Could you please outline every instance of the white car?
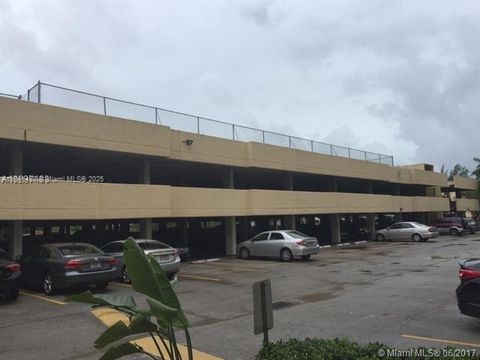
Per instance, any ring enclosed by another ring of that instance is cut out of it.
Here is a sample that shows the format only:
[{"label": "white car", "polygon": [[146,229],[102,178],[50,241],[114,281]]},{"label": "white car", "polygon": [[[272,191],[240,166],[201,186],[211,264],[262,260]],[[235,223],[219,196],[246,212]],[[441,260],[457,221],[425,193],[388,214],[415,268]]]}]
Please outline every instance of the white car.
[{"label": "white car", "polygon": [[439,235],[438,228],[429,226],[416,222],[398,222],[384,229],[377,231],[374,238],[378,241],[393,240],[412,240],[416,242],[422,241],[426,241],[429,239],[438,237]]},{"label": "white car", "polygon": [[320,249],[318,243],[317,238],[309,236],[295,230],[277,230],[262,232],[249,240],[241,242],[237,246],[237,252],[242,259],[247,259],[252,256],[269,257],[277,257],[284,261],[291,261],[296,257],[300,257],[304,260],[308,260],[311,255],[318,253]]}]

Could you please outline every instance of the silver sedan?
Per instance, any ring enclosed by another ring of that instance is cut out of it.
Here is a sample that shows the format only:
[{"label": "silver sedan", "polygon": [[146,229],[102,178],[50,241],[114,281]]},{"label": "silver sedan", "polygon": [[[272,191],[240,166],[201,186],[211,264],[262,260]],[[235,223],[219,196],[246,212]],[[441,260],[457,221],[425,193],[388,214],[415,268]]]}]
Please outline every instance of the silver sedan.
[{"label": "silver sedan", "polygon": [[283,261],[292,261],[294,257],[300,257],[305,260],[309,259],[311,255],[316,254],[320,251],[317,239],[294,230],[280,230],[276,231],[268,231],[260,233],[251,239],[237,244],[237,252],[242,259],[247,259],[252,256],[269,257],[278,257]]},{"label": "silver sedan", "polygon": [[429,226],[416,222],[398,222],[384,229],[377,231],[374,238],[378,241],[393,240],[412,240],[416,242],[422,241],[426,241],[429,239],[438,237],[439,235],[438,228]]},{"label": "silver sedan", "polygon": [[[154,240],[138,239],[133,239],[147,255],[153,255],[167,275],[169,280],[173,280],[177,272],[180,270],[181,262],[178,251],[174,248],[162,242]],[[130,283],[130,279],[128,275],[128,272],[124,263],[123,244],[126,240],[119,240],[108,243],[100,249],[105,253],[113,257],[117,260],[117,276],[121,278],[126,283]]]}]

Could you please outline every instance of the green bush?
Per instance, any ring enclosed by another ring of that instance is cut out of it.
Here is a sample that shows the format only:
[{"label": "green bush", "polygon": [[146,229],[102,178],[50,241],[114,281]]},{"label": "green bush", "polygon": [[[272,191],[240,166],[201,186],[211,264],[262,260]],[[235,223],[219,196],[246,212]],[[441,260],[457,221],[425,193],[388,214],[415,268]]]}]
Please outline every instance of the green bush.
[{"label": "green bush", "polygon": [[480,359],[473,349],[467,350],[449,347],[445,348],[426,348],[422,347],[418,348],[400,349],[391,348],[378,342],[365,345],[361,345],[348,339],[334,339],[330,340],[320,339],[312,339],[308,338],[304,340],[290,339],[287,341],[280,341],[264,345],[256,357],[256,360],[353,360],[361,359],[366,360],[395,359],[401,360],[418,359],[441,359],[445,360],[449,359],[454,360],[465,359]]}]

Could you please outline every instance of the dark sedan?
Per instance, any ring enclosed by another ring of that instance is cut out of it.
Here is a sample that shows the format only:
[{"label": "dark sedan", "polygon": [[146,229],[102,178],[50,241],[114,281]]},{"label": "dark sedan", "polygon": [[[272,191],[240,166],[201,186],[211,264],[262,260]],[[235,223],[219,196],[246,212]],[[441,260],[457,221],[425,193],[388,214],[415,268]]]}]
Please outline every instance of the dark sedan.
[{"label": "dark sedan", "polygon": [[21,280],[23,284],[34,286],[42,286],[44,292],[48,295],[54,294],[58,289],[94,285],[100,289],[107,287],[110,281],[114,280],[116,275],[116,261],[113,257],[106,255],[100,250],[91,244],[83,243],[55,243],[35,247],[27,251],[19,260],[22,270]]},{"label": "dark sedan", "polygon": [[460,312],[465,315],[477,318],[480,318],[480,259],[467,259],[459,262],[460,267],[459,272],[460,284],[456,290],[457,302]]},{"label": "dark sedan", "polygon": [[14,262],[4,251],[0,249],[0,296],[2,296],[9,300],[14,300],[18,297],[19,291],[20,265]]}]

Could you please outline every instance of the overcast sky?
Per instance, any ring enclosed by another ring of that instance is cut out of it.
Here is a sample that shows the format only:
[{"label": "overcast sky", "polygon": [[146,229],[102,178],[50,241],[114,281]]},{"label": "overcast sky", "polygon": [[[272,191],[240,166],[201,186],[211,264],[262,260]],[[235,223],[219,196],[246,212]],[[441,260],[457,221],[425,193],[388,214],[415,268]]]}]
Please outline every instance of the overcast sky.
[{"label": "overcast sky", "polygon": [[423,162],[435,164],[437,172],[444,162],[449,170],[457,162],[473,169],[472,156],[480,157],[479,131],[480,127],[480,1],[195,1],[18,1],[0,0],[0,92],[20,94],[39,80],[45,82],[241,124],[362,149],[394,155],[396,165]]}]

